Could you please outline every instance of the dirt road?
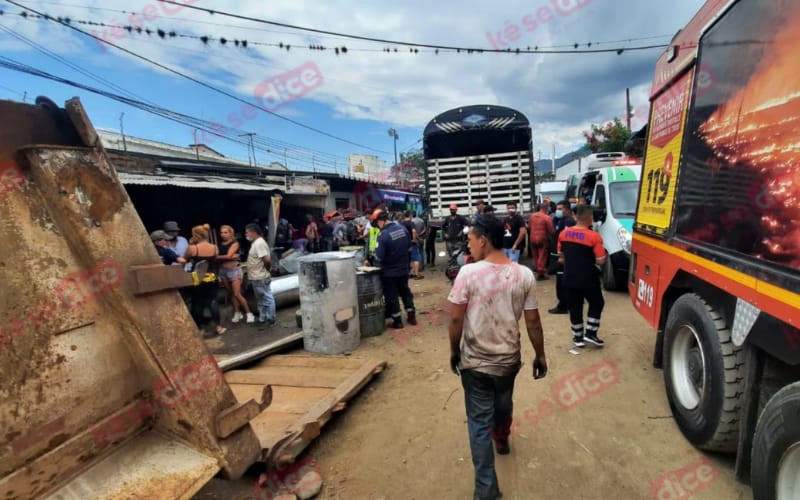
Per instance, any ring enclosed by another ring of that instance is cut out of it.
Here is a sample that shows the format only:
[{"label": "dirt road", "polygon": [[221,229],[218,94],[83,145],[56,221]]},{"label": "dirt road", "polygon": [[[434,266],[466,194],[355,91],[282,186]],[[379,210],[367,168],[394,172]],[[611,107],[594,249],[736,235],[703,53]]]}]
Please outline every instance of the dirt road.
[{"label": "dirt road", "polygon": [[[731,457],[702,454],[689,445],[672,421],[663,388],[662,372],[651,367],[654,332],[634,311],[625,293],[607,293],[600,335],[607,343],[603,350],[587,347],[574,356],[567,316],[550,316],[545,311],[554,305],[554,279],[537,284],[550,371],[545,379],[534,381],[531,375],[532,349],[527,339],[523,344],[523,367],[516,383],[510,456],[496,456],[499,483],[505,499],[557,498],[664,499],[694,498],[723,499],[751,498],[749,488],[735,481]],[[406,336],[392,336],[391,330],[376,338],[365,339],[354,356],[378,356],[390,361],[390,366],[323,429],[322,435],[305,453],[318,462],[324,481],[321,499],[471,499],[473,477],[460,379],[449,371],[445,313],[440,302],[450,288],[440,270],[426,270],[426,280],[411,281],[422,326]],[[214,480],[196,498],[252,498],[255,474],[234,483]]]}]

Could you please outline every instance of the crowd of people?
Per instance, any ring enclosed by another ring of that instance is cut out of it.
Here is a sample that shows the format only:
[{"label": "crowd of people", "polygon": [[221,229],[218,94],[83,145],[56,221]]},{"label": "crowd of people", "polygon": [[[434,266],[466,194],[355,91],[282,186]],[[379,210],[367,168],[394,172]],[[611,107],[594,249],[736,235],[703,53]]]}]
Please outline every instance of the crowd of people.
[{"label": "crowd of people", "polygon": [[[181,291],[184,298],[198,327],[205,327],[205,310],[210,313],[210,325],[219,335],[228,331],[222,323],[217,295],[220,282],[226,290],[233,312],[231,323],[245,322],[249,324],[272,325],[275,321],[276,307],[270,286],[271,276],[275,269],[272,257],[291,249],[303,253],[339,250],[344,247],[363,246],[367,265],[375,264],[378,239],[384,222],[394,224],[407,234],[406,265],[412,279],[422,279],[423,251],[427,244],[430,265],[435,262],[435,230],[430,237],[428,224],[413,211],[390,211],[384,205],[378,209],[386,215],[378,222],[375,214],[366,215],[347,209],[330,212],[319,219],[310,214],[305,216],[306,224],[299,231],[286,218],[279,219],[276,229],[275,247],[271,250],[264,237],[265,229],[258,222],[249,224],[244,229],[245,242],[237,239],[235,229],[229,225],[220,226],[218,234],[213,234],[209,224],[192,227],[189,240],[181,235],[182,230],[176,221],[166,221],[161,228],[150,233],[151,239],[163,264],[181,266],[188,272],[193,272],[202,260],[209,266],[198,279],[198,283]],[[242,285],[244,276],[243,266],[256,299],[257,310],[252,310],[243,293]],[[410,300],[398,282],[396,294]]]},{"label": "crowd of people", "polygon": [[[265,239],[262,227],[256,223],[248,224],[244,229],[245,238],[250,245],[246,251],[235,237],[234,228],[228,225],[221,225],[218,235],[214,235],[208,224],[194,226],[191,230],[191,236],[188,240],[180,234],[181,230],[176,221],[166,221],[161,229],[151,232],[150,237],[163,264],[181,266],[187,272],[192,272],[196,277],[196,285],[182,289],[182,296],[187,300],[193,319],[199,328],[205,325],[205,310],[209,311],[211,318],[211,327],[219,334],[225,333],[227,328],[223,327],[217,298],[220,281],[225,288],[233,308],[232,324],[243,320],[250,324],[274,325],[276,312],[275,301],[270,289],[271,271],[271,251]],[[257,316],[253,312],[242,292],[243,272],[241,265],[245,262],[248,281],[252,286],[256,300]],[[201,261],[206,265],[200,266]]]},{"label": "crowd of people", "polygon": [[[547,312],[554,314],[568,314],[575,347],[605,346],[598,333],[604,303],[599,274],[606,258],[601,236],[592,230],[594,209],[588,204],[545,200],[526,221],[517,211],[516,203],[507,204],[507,214],[502,220],[494,215],[494,208],[479,200],[471,217],[458,214],[459,207],[453,204],[441,227],[448,252],[466,245],[473,261],[460,270],[447,298],[452,305],[449,333],[451,371],[460,376],[465,395],[468,434],[475,475],[475,498],[499,498],[500,492],[494,465],[494,453],[510,453],[509,439],[512,422],[514,381],[522,365],[519,321],[524,317],[528,336],[535,353],[532,365],[534,379],[545,377],[548,370],[535,284],[555,273],[558,304]],[[275,246],[313,252],[336,250],[345,246],[364,245],[364,264],[379,268],[390,329],[404,328],[403,311],[408,324],[417,325],[416,309],[409,279],[422,279],[421,269],[435,262],[436,227],[412,211],[392,212],[382,205],[367,215],[346,210],[327,213],[320,222],[308,214],[305,227],[299,232],[283,218],[278,224]],[[268,324],[275,322],[275,302],[270,290],[271,253],[260,224],[249,223],[244,230],[250,249],[242,251],[231,226],[221,226],[217,245],[213,243],[208,225],[194,226],[189,241],[182,237],[177,223],[170,221],[150,235],[164,264],[183,266],[190,272],[203,260],[210,265],[189,292],[192,316],[200,326],[207,307],[218,334],[224,333],[216,303],[217,277],[226,285],[234,311],[233,321],[257,321],[241,293],[242,272],[239,264],[246,260],[247,276],[256,296],[259,323]],[[518,263],[526,243],[532,260],[530,267]],[[584,323],[584,301],[589,303],[588,314]],[[491,283],[508,283],[499,288]]]}]

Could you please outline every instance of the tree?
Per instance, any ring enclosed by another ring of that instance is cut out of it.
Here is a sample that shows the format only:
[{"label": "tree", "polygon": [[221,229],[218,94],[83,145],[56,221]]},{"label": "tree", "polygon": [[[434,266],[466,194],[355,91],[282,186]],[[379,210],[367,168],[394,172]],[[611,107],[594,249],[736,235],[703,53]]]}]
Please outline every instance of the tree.
[{"label": "tree", "polygon": [[600,126],[593,124],[591,126],[591,133],[584,131],[584,136],[586,140],[586,145],[593,153],[604,152],[615,152],[624,151],[625,143],[630,138],[631,133],[622,122],[619,118],[615,117],[612,121]]},{"label": "tree", "polygon": [[391,168],[391,176],[403,189],[418,190],[424,187],[426,165],[422,151],[411,151],[413,152],[401,155],[401,162]]}]

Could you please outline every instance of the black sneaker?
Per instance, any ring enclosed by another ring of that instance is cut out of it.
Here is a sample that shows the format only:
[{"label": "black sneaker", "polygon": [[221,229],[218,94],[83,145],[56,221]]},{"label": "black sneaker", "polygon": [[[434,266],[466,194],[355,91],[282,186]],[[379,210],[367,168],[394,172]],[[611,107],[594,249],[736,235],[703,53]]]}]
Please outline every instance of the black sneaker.
[{"label": "black sneaker", "polygon": [[403,329],[404,327],[403,322],[400,320],[395,320],[390,326],[389,324],[389,328],[394,329]]},{"label": "black sneaker", "polygon": [[604,341],[598,338],[596,334],[586,334],[584,338],[585,338],[586,342],[588,342],[598,347],[603,347],[604,345]]},{"label": "black sneaker", "polygon": [[549,309],[548,312],[550,314],[567,314],[569,310],[556,307]]},{"label": "black sneaker", "polygon": [[573,336],[573,342],[575,346],[581,348],[585,347],[584,338],[583,336]]},{"label": "black sneaker", "polygon": [[498,454],[502,455],[506,455],[510,453],[510,446],[508,440],[504,438],[504,440],[495,441],[495,447]]}]

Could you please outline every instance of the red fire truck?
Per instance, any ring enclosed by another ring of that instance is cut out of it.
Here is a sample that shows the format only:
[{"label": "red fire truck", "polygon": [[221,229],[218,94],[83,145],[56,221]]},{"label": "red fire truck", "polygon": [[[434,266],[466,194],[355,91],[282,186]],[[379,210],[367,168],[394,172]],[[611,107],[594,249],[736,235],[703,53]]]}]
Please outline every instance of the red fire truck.
[{"label": "red fire truck", "polygon": [[676,35],[657,63],[652,91],[648,135],[635,223],[628,287],[634,307],[657,330],[653,364],[663,369],[667,396],[678,428],[694,446],[706,450],[737,453],[736,476],[752,485],[756,499],[800,499],[800,225],[800,49],[800,3],[795,0],[708,0],[687,26]]}]

